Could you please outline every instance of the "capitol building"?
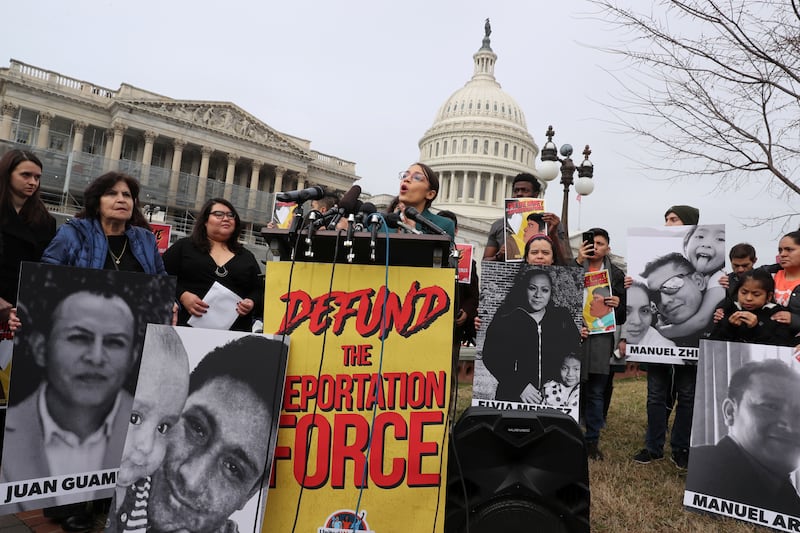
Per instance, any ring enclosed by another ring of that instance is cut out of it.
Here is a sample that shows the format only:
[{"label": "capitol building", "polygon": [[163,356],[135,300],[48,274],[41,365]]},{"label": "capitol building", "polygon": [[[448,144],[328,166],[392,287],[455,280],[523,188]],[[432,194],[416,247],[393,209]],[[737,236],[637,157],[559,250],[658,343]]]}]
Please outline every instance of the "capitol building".
[{"label": "capitol building", "polygon": [[353,162],[313,150],[309,140],[278,131],[231,102],[179,100],[122,83],[116,90],[11,59],[9,68],[0,68],[0,153],[15,148],[33,150],[44,163],[41,185],[42,197],[55,215],[70,216],[81,208],[83,189],[95,178],[109,170],[118,170],[138,178],[142,185],[140,200],[151,220],[170,222],[177,236],[191,231],[195,214],[207,199],[224,196],[235,205],[244,223],[245,241],[252,244],[259,240],[261,227],[270,220],[275,193],[317,185],[341,195],[359,179]]},{"label": "capitol building", "polygon": [[[432,125],[419,141],[420,161],[429,165],[440,176],[440,193],[432,206],[438,210],[451,210],[459,216],[459,241],[476,245],[476,258],[481,256],[491,222],[503,216],[503,199],[511,196],[512,179],[518,174],[525,172],[536,175],[535,163],[540,150],[528,130],[524,113],[514,99],[500,87],[494,73],[497,57],[490,45],[490,28],[487,20],[486,31],[480,49],[473,55],[474,71],[470,80],[461,88],[455,91],[440,107]],[[543,195],[547,184],[540,179]]]},{"label": "capitol building", "polygon": [[[311,149],[311,141],[275,129],[232,102],[181,100],[122,83],[117,90],[11,59],[8,68],[0,68],[0,153],[12,148],[33,149],[43,160],[42,195],[52,212],[68,218],[82,207],[82,192],[89,182],[108,170],[118,170],[139,178],[142,185],[140,200],[151,220],[170,222],[177,237],[190,231],[197,211],[207,199],[219,196],[229,199],[238,209],[244,223],[246,243],[260,243],[260,228],[270,220],[275,193],[317,185],[340,195],[359,180],[354,162]],[[444,101],[419,142],[420,160],[433,168],[442,183],[433,210],[451,210],[459,216],[459,241],[475,245],[475,257],[481,258],[491,222],[503,215],[503,199],[511,196],[512,179],[523,171],[535,175],[539,148],[528,130],[524,113],[515,100],[503,90],[494,75],[497,57],[491,46],[488,20],[481,46],[473,55],[473,77]],[[388,205],[391,195],[366,196],[378,207]],[[543,193],[547,184],[541,180]]]}]

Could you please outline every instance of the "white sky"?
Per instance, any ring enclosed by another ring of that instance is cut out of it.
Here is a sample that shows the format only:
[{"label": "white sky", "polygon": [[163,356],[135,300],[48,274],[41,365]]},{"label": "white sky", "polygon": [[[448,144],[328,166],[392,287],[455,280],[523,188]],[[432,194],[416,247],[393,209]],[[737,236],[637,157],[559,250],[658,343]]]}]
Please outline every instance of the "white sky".
[{"label": "white sky", "polygon": [[[570,231],[601,225],[611,232],[614,252],[626,254],[626,227],[661,225],[666,207],[684,202],[701,208],[701,223],[726,223],[729,244],[747,240],[756,246],[762,263],[772,262],[782,230],[778,225],[743,231],[740,219],[796,212],[798,207],[762,193],[764,181],[736,193],[714,193],[714,183],[661,181],[629,158],[643,157],[643,141],[618,134],[601,102],[613,102],[619,87],[609,73],[621,69],[619,59],[594,49],[616,38],[608,26],[585,15],[593,8],[584,0],[549,1],[459,0],[384,2],[370,0],[210,1],[33,0],[5,3],[2,14],[6,22],[0,36],[0,65],[12,58],[113,89],[124,82],[177,99],[232,101],[277,130],[311,140],[313,149],[356,162],[364,191],[374,193],[397,193],[397,173],[419,158],[418,141],[432,123],[440,105],[472,76],[472,54],[480,48],[485,17],[492,21],[491,45],[498,57],[494,73],[502,86],[521,106],[535,141],[541,148],[548,123],[554,125],[557,145],[572,143],[578,155],[587,142],[592,147],[596,190],[578,205],[571,191]],[[546,193],[548,209],[560,214],[562,188],[555,180]]]}]

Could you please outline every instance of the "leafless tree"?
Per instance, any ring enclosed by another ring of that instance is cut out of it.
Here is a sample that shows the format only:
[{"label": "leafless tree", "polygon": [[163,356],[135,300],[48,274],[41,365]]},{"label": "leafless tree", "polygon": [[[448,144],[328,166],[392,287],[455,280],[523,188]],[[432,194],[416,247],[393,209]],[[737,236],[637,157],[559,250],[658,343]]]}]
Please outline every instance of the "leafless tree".
[{"label": "leafless tree", "polygon": [[659,158],[658,168],[672,171],[672,176],[688,172],[699,177],[710,176],[724,189],[737,188],[755,175],[766,176],[767,189],[777,197],[791,198],[800,193],[800,19],[799,0],[656,0],[651,3],[625,1],[635,8],[621,7],[621,0],[591,0],[598,9],[597,18],[612,28],[619,41],[607,51],[621,55],[625,67],[612,73],[621,82],[621,89],[608,104],[624,129],[652,140],[651,147]]}]

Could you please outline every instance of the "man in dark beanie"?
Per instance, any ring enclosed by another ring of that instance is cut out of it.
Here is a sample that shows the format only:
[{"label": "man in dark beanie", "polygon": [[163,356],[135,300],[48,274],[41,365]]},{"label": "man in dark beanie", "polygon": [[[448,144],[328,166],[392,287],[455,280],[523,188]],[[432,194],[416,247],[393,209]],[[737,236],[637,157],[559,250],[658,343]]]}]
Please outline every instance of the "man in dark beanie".
[{"label": "man in dark beanie", "polygon": [[676,205],[669,208],[665,213],[665,225],[669,226],[678,225],[697,225],[699,221],[699,209],[686,205]]}]

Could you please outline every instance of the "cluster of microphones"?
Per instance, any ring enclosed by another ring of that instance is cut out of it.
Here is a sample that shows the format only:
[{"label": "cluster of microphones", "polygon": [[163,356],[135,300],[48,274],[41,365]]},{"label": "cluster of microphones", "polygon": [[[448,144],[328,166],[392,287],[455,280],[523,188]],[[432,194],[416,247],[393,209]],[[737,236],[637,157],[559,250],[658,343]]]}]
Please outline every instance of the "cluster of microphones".
[{"label": "cluster of microphones", "polygon": [[[347,233],[342,245],[351,250],[348,255],[348,261],[352,261],[353,236],[355,232],[370,231],[370,241],[371,259],[374,260],[378,233],[384,221],[389,228],[400,229],[416,234],[422,234],[420,230],[405,223],[403,217],[415,221],[433,234],[448,235],[444,230],[420,214],[418,210],[412,207],[405,208],[402,215],[398,213],[388,213],[378,214],[376,206],[372,203],[359,200],[362,190],[359,185],[354,185],[344,194],[339,202],[325,213],[313,209],[304,215],[301,209],[295,210],[295,217],[289,229],[289,237],[294,238],[301,229],[308,229],[304,241],[309,247],[305,253],[306,256],[313,257],[313,252],[310,247],[315,230],[336,230],[344,220],[347,224]],[[322,186],[315,186],[300,190],[278,193],[277,200],[283,202],[296,202],[298,206],[307,201],[322,199],[326,193]]]}]

